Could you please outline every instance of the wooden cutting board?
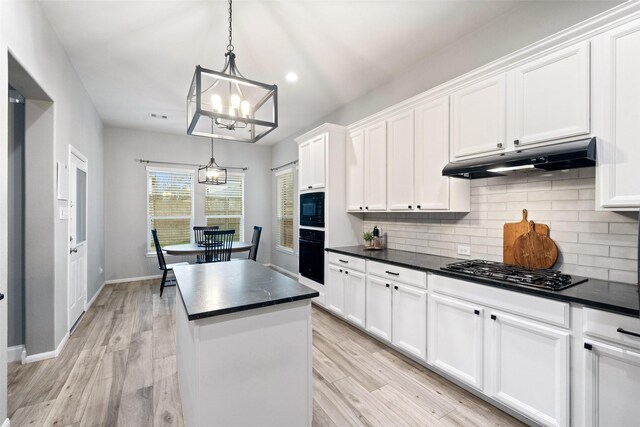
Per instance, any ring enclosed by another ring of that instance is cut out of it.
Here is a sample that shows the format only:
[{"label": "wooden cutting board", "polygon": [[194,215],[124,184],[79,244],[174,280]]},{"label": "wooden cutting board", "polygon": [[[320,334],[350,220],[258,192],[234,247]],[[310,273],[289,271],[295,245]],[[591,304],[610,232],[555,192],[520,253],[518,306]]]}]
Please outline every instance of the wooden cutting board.
[{"label": "wooden cutting board", "polygon": [[[517,238],[524,234],[528,233],[529,229],[529,224],[527,218],[528,213],[526,209],[523,209],[522,214],[522,221],[515,223],[505,223],[503,231],[503,263],[515,265],[516,262],[513,251],[513,247]],[[534,230],[538,233],[547,236],[549,235],[549,227],[544,224],[535,223]]]},{"label": "wooden cutting board", "polygon": [[513,252],[517,265],[525,267],[538,269],[540,268],[549,269],[554,265],[558,257],[558,251],[554,241],[546,235],[537,233],[534,229],[535,225],[532,220],[529,224],[529,231],[517,238],[514,244]]}]

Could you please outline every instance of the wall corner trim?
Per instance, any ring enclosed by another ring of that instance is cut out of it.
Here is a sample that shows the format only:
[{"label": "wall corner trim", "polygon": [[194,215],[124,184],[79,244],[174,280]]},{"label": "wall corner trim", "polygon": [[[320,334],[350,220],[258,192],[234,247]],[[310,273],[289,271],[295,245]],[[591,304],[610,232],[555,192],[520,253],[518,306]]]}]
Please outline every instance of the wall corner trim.
[{"label": "wall corner trim", "polygon": [[24,345],[18,345],[16,346],[12,346],[7,348],[7,363],[18,361],[22,361],[22,354],[24,349]]},{"label": "wall corner trim", "polygon": [[95,301],[107,283],[106,281],[103,281],[102,285],[99,288],[95,293],[91,299],[86,305],[85,310],[85,312],[89,310],[89,309]]},{"label": "wall corner trim", "polygon": [[61,353],[69,338],[69,332],[63,338],[57,347],[54,351],[45,352],[32,355],[29,355],[24,358],[23,364],[26,364],[44,360],[57,357]]}]

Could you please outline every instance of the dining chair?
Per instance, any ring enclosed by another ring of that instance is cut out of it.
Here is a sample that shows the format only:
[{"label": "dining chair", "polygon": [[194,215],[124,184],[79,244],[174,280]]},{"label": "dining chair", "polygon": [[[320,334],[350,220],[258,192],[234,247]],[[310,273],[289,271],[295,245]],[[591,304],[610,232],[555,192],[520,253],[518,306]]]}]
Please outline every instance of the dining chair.
[{"label": "dining chair", "polygon": [[262,230],[262,227],[258,226],[254,226],[253,231],[254,229],[253,234],[251,242],[253,245],[250,250],[249,253],[248,259],[256,261],[257,253]]},{"label": "dining chair", "polygon": [[[204,231],[218,230],[220,226],[193,226],[194,239],[194,243],[198,246],[204,247],[205,242]],[[204,255],[196,255],[196,263],[204,263],[205,261]]]},{"label": "dining chair", "polygon": [[[166,264],[163,252],[158,238],[157,229],[153,229],[152,232],[154,243],[159,264],[159,269],[163,271],[160,289],[160,296],[162,296],[168,272],[173,270],[174,267],[180,265],[187,265],[187,262],[183,262],[170,264]],[[170,286],[175,286],[174,284]]]},{"label": "dining chair", "polygon": [[204,230],[205,242],[205,252],[204,261],[205,263],[230,261],[231,257],[232,242],[236,230]]}]

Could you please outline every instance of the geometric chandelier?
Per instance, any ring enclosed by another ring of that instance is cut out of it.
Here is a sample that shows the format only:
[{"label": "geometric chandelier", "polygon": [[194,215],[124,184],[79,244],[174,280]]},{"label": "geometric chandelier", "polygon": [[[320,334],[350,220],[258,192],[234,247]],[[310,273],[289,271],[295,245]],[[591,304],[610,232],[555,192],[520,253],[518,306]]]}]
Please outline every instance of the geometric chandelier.
[{"label": "geometric chandelier", "polygon": [[236,141],[254,143],[278,127],[277,94],[277,86],[246,79],[239,71],[236,65],[234,49],[232,42],[232,0],[229,0],[229,40],[224,68],[219,72],[197,66],[191,83],[187,101],[187,133],[191,135]]},{"label": "geometric chandelier", "polygon": [[198,172],[198,183],[202,184],[215,185],[223,185],[227,183],[227,169],[219,166],[216,162],[213,153],[213,138],[211,138],[211,157],[209,163],[206,165],[199,167]]}]

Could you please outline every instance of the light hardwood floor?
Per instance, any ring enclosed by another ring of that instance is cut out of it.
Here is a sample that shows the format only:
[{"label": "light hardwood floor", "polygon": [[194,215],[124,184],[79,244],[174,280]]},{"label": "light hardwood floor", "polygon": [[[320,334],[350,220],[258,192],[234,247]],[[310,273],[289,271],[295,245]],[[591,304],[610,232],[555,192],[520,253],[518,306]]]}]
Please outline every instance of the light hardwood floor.
[{"label": "light hardwood floor", "polygon": [[[158,281],[143,281],[106,286],[69,340],[60,357],[26,365],[11,363],[8,372],[9,412],[12,427],[29,426],[183,426],[176,370],[174,333],[176,288],[166,288],[163,297],[159,298]],[[498,426],[522,425],[518,421],[381,344],[324,311],[313,307],[313,372],[315,380],[314,426]]]}]

